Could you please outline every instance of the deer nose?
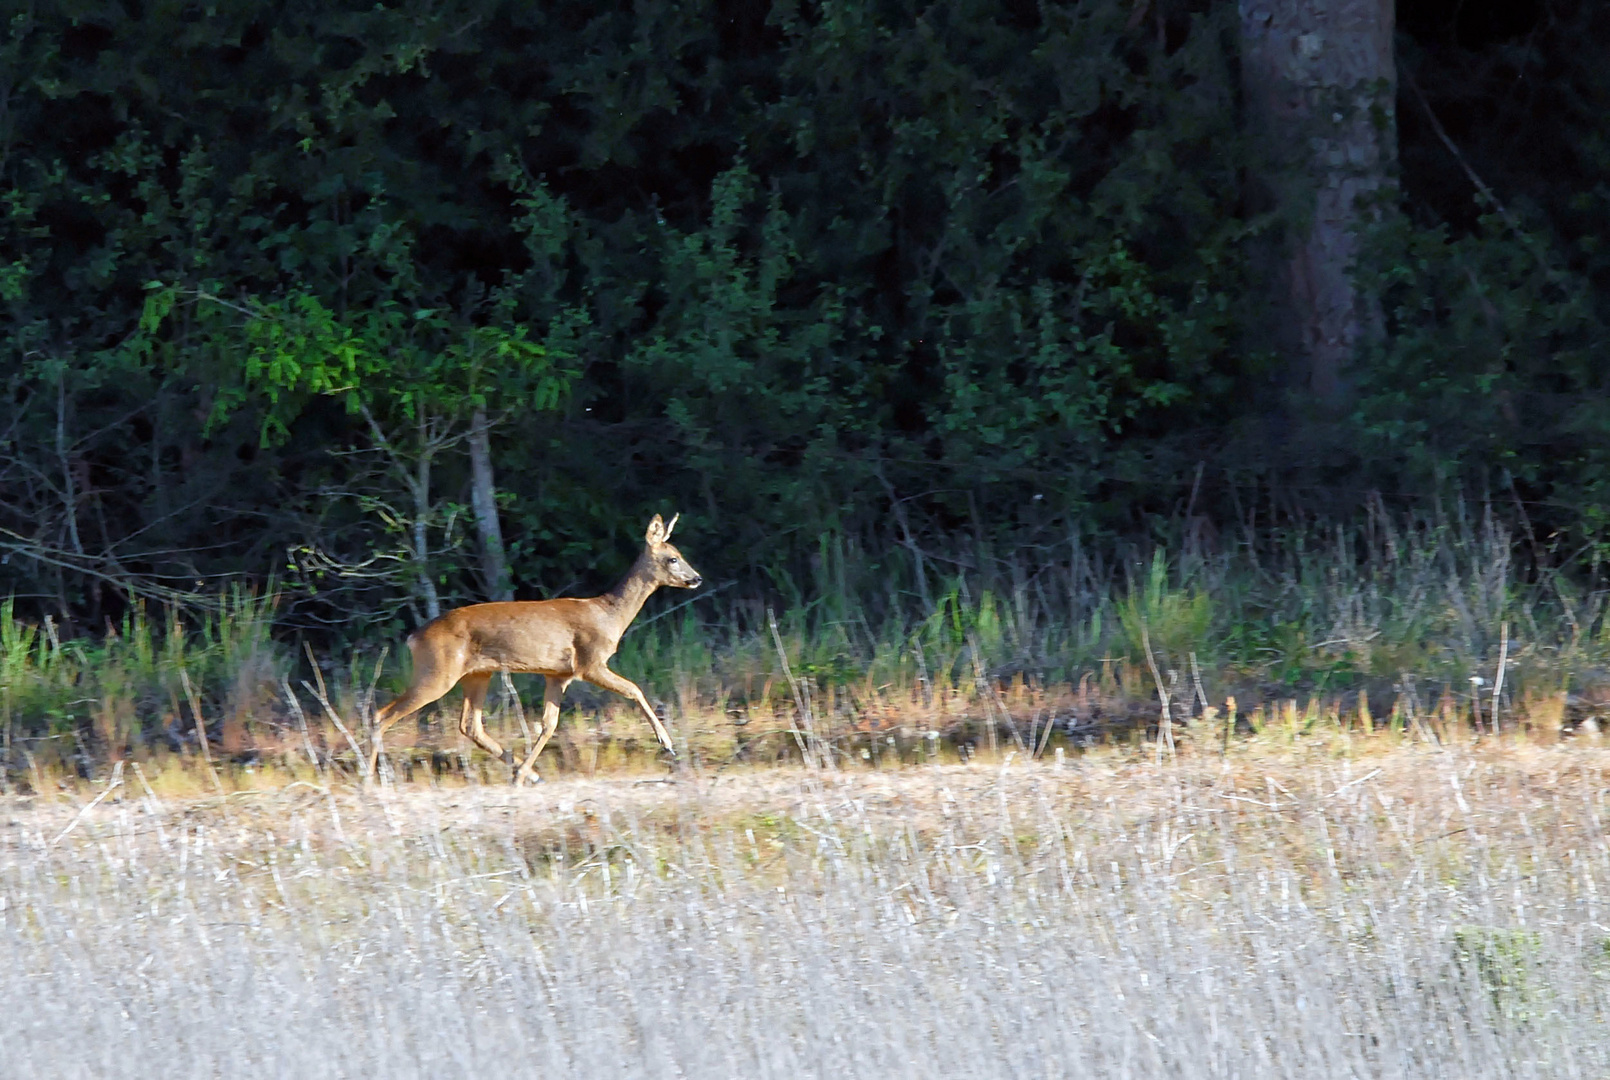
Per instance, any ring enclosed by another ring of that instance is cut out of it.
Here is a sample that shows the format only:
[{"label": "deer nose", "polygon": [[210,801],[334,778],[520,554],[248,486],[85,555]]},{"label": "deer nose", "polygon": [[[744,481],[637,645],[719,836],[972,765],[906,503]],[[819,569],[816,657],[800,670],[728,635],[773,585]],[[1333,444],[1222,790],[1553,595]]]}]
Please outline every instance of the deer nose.
[{"label": "deer nose", "polygon": [[698,588],[702,583],[702,576],[696,574],[688,583],[690,588]]}]

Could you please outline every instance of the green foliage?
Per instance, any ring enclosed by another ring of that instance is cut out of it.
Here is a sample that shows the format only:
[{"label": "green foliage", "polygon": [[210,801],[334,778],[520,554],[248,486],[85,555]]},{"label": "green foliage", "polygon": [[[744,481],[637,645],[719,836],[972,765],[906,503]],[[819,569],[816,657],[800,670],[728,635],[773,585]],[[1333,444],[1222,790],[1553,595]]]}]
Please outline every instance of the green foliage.
[{"label": "green foliage", "polygon": [[29,623],[19,618],[12,599],[0,603],[0,724],[14,727],[18,739],[60,740],[62,755],[85,747],[102,760],[157,743],[178,744],[193,741],[195,722],[185,681],[194,690],[213,739],[224,717],[251,717],[263,725],[272,719],[264,704],[279,697],[278,679],[289,666],[285,648],[270,639],[278,596],[259,596],[237,589],[218,594],[187,622],[171,607],[155,624],[143,607],[134,607],[100,639],[64,639],[55,622]]},{"label": "green foliage", "polygon": [[[1500,705],[1506,729],[1524,709],[1539,723],[1559,723],[1564,714],[1531,709],[1536,699],[1594,689],[1610,662],[1610,594],[1575,594],[1560,570],[1528,584],[1510,579],[1511,543],[1496,527],[1455,519],[1384,519],[1357,530],[1285,534],[1278,545],[1206,554],[1190,545],[1156,552],[1129,588],[1092,576],[1076,557],[1043,564],[1020,552],[994,561],[962,548],[946,559],[988,568],[948,578],[928,610],[909,603],[910,556],[899,552],[871,558],[847,537],[820,536],[818,574],[774,610],[791,671],[824,701],[836,699],[835,723],[872,704],[948,700],[977,705],[977,674],[1006,682],[1020,676],[1055,702],[1073,686],[1117,670],[1126,692],[1148,698],[1153,690],[1140,631],[1143,624],[1165,680],[1178,671],[1178,703],[1195,697],[1188,655],[1196,651],[1205,693],[1212,704],[1236,694],[1244,717],[1269,700],[1372,694],[1377,722],[1387,722],[1392,701],[1410,702],[1422,719],[1445,693],[1468,715],[1474,685],[1483,717],[1491,717],[1492,678],[1502,655],[1509,663]],[[188,738],[192,728],[181,671],[198,687],[209,724],[234,714],[270,724],[295,724],[278,683],[301,659],[269,636],[280,598],[233,591],[184,616],[170,608],[157,620],[135,606],[106,636],[65,637],[58,623],[20,618],[17,604],[0,608],[0,727],[9,708],[17,738],[102,741],[109,726],[132,746]],[[613,665],[659,699],[677,703],[690,715],[711,704],[763,707],[790,695],[764,607],[728,589],[657,598],[625,635]],[[337,705],[349,719],[363,715],[353,703],[374,677],[372,644],[339,682]],[[394,692],[407,661],[394,646],[379,682]],[[1315,723],[1318,706],[1292,722]]]},{"label": "green foliage", "polygon": [[[1243,325],[1261,286],[1247,242],[1271,227],[1246,187],[1251,148],[1239,126],[1234,4],[1158,0],[1143,18],[1129,0],[997,4],[976,0],[731,4],[650,0],[630,6],[407,0],[389,5],[35,7],[10,17],[0,43],[0,587],[93,628],[136,596],[194,601],[221,579],[298,569],[285,617],[306,628],[402,628],[399,566],[452,602],[480,594],[459,543],[470,470],[458,435],[475,409],[502,420],[492,447],[512,568],[522,596],[599,588],[623,566],[649,512],[681,508],[709,574],[764,592],[811,591],[821,536],[841,537],[870,561],[971,536],[978,552],[1051,551],[1074,531],[1157,539],[1202,464],[1211,465],[1196,510],[1215,515],[1266,481],[1291,500],[1377,487],[1389,497],[1451,479],[1508,492],[1535,516],[1538,536],[1606,536],[1605,209],[1600,188],[1505,169],[1501,130],[1470,149],[1506,203],[1478,222],[1453,213],[1470,188],[1421,183],[1444,146],[1406,122],[1404,213],[1386,213],[1358,272],[1382,303],[1381,331],[1350,375],[1356,407],[1317,466],[1287,460],[1292,416]],[[1561,42],[1604,39],[1587,9],[1538,31],[1564,88],[1546,123],[1570,138],[1576,177],[1603,175],[1602,73]],[[1001,612],[997,663],[1030,648],[1011,586],[993,592]],[[933,607],[941,570],[899,559],[902,603]],[[1436,57],[1404,48],[1402,59],[1443,107]],[[428,498],[405,497],[404,461],[429,461]],[[1070,622],[1099,639],[1100,610]]]},{"label": "green foliage", "polygon": [[1131,583],[1129,591],[1117,608],[1130,656],[1138,662],[1145,663],[1148,646],[1159,663],[1182,667],[1189,653],[1206,651],[1213,644],[1208,635],[1213,619],[1213,601],[1206,592],[1190,587],[1176,587],[1171,584],[1166,553],[1160,550],[1154,554],[1145,580]]},{"label": "green foliage", "polygon": [[[201,291],[193,299],[202,309],[196,320],[210,347],[241,355],[236,382],[218,388],[206,426],[215,429],[258,396],[263,446],[283,442],[310,398],[323,394],[339,399],[351,415],[394,417],[413,424],[433,414],[458,416],[493,403],[549,411],[561,404],[577,371],[555,366],[546,347],[529,339],[526,327],[462,326],[432,308],[408,312],[394,302],[383,302],[342,319],[316,296],[298,292],[280,300],[233,303]],[[140,323],[141,334],[159,334],[179,295],[176,288],[153,282]]]},{"label": "green foliage", "polygon": [[1606,314],[1589,279],[1562,262],[1539,236],[1513,227],[1496,212],[1482,218],[1478,231],[1455,238],[1445,228],[1415,229],[1399,217],[1384,225],[1373,238],[1376,254],[1361,279],[1384,300],[1388,329],[1360,369],[1357,419],[1363,459],[1390,468],[1406,469],[1410,482],[1431,489],[1444,476],[1483,467],[1534,491],[1575,502],[1583,515],[1570,523],[1598,534],[1606,506],[1603,476],[1610,426]]},{"label": "green foliage", "polygon": [[[1610,444],[1606,342],[1610,337],[1610,193],[1602,181],[1610,162],[1602,103],[1610,89],[1610,69],[1597,60],[1610,29],[1610,13],[1601,4],[1551,1],[1489,42],[1460,42],[1456,23],[1413,13],[1405,25],[1415,35],[1397,50],[1402,81],[1416,88],[1399,103],[1405,198],[1396,212],[1385,214],[1359,267],[1361,280],[1382,299],[1383,333],[1362,357],[1357,370],[1356,458],[1364,482],[1424,491],[1451,477],[1507,492],[1509,503],[1523,502],[1537,536],[1555,535],[1562,551],[1580,543],[1604,549],[1610,502],[1604,478]],[[1548,75],[1530,80],[1526,94],[1513,93],[1522,73],[1542,60]]]}]

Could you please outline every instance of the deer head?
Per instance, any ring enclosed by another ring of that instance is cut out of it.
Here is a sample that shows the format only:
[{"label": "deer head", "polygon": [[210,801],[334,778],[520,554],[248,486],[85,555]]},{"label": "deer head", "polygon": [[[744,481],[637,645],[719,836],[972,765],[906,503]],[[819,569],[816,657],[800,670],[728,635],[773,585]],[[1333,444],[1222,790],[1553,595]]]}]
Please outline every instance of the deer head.
[{"label": "deer head", "polygon": [[683,588],[697,588],[702,582],[702,577],[668,541],[679,515],[675,515],[667,525],[657,513],[650,522],[645,536],[647,557],[655,582],[660,585]]}]

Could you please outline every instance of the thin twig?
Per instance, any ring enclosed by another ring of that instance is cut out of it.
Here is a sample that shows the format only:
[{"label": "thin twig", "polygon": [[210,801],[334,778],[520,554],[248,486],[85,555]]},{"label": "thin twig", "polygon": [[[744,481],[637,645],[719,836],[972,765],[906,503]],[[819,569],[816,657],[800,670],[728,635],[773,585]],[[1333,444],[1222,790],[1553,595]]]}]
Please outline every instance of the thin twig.
[{"label": "thin twig", "polygon": [[159,807],[159,801],[157,796],[144,774],[139,763],[131,759],[130,763],[146,795],[147,803],[146,808],[148,813],[155,816]]},{"label": "thin twig", "polygon": [[533,745],[533,741],[522,703],[514,686],[509,671],[502,668],[499,673],[501,680],[501,684],[506,695],[506,708],[512,706],[519,724],[522,735],[528,748]]},{"label": "thin twig", "polygon": [[121,576],[98,569],[85,561],[95,557],[86,555],[81,558],[72,553],[42,544],[12,530],[0,527],[0,537],[8,537],[12,539],[0,539],[0,549],[64,570],[94,578],[123,591],[183,607],[193,607],[203,602],[201,595],[154,584],[132,576]]},{"label": "thin twig", "polygon": [[1381,768],[1377,768],[1364,775],[1341,785],[1328,795],[1323,798],[1327,800],[1335,797],[1339,795],[1344,791],[1354,786],[1365,782],[1381,774],[1383,770]]},{"label": "thin twig", "polygon": [[329,702],[322,674],[309,644],[304,640],[304,650],[309,658],[317,685],[316,689],[303,680],[302,684],[319,702],[327,715],[350,745],[355,754],[360,775],[366,783],[371,777],[367,758],[352,735]]},{"label": "thin twig", "polygon": [[648,618],[634,621],[623,633],[623,637],[636,629],[650,624],[674,613],[700,600],[705,599],[732,587],[737,582],[728,582],[712,589],[701,589],[698,594]]},{"label": "thin twig", "polygon": [[873,472],[887,492],[897,524],[901,531],[903,543],[912,555],[919,596],[925,613],[932,611],[932,606],[923,559],[923,553],[914,540],[904,503],[885,476],[881,463],[876,463]]},{"label": "thin twig", "polygon": [[1403,76],[1428,118],[1434,133],[1456,160],[1468,178],[1484,198],[1494,207],[1510,228],[1520,232],[1518,223],[1488,185],[1478,175],[1446,131],[1412,73],[1405,71]]},{"label": "thin twig", "polygon": [[360,775],[366,782],[369,778],[369,771],[367,759],[356,740],[341,720],[331,705],[322,689],[310,685],[306,680],[302,680],[303,687],[319,701],[329,719],[333,722],[355,753]]},{"label": "thin twig", "polygon": [[200,750],[215,790],[222,793],[222,786],[213,764],[201,710],[199,698],[188,677],[187,670],[181,665],[179,672],[182,685],[192,711]]},{"label": "thin twig", "polygon": [[1191,651],[1188,655],[1193,681],[1204,718],[1205,718],[1209,707],[1201,679],[1200,672],[1195,652]]},{"label": "thin twig", "polygon": [[1199,460],[1186,506],[1184,518],[1186,529],[1189,530],[1191,517],[1193,512],[1205,466],[1205,460]]},{"label": "thin twig", "polygon": [[996,709],[1005,721],[1009,732],[1018,750],[1027,753],[1028,749],[996,683],[983,672],[976,636],[970,632],[974,658],[975,676],[984,683],[993,699]]},{"label": "thin twig", "polygon": [[[383,667],[384,662],[389,652],[389,646],[382,646],[377,657],[370,682],[366,690],[359,694],[357,705],[361,726],[366,739],[373,741],[378,747],[380,743],[380,730],[373,722],[374,712],[374,695]],[[376,762],[376,771],[390,782],[395,782],[395,773],[389,760],[382,762],[378,756]]]},{"label": "thin twig", "polygon": [[[780,634],[773,610],[768,606],[767,613],[768,625],[778,654],[785,678],[789,685],[806,730],[810,734],[813,747],[816,740],[814,734],[814,726],[811,721],[810,711],[799,684],[792,672]],[[814,768],[818,765],[808,750],[806,741],[801,739],[797,729],[794,733],[795,740],[808,767]]]},{"label": "thin twig", "polygon": [[992,702],[984,696],[984,685],[985,679],[980,658],[980,650],[975,636],[970,630],[967,636],[970,655],[975,674],[975,694],[982,698],[986,716],[986,728],[991,756],[999,760],[999,745],[998,732]]},{"label": "thin twig", "polygon": [[1490,713],[1490,723],[1493,733],[1497,734],[1499,730],[1499,713],[1500,697],[1503,688],[1509,643],[1508,622],[1504,621],[1501,625],[1501,651],[1494,683]]},{"label": "thin twig", "polygon": [[1038,745],[1033,755],[1033,760],[1038,760],[1042,757],[1052,731],[1054,727],[1055,718],[1053,714],[1048,713],[1045,726],[1040,735]]},{"label": "thin twig", "polygon": [[1171,761],[1174,757],[1175,750],[1172,732],[1172,720],[1169,694],[1162,681],[1149,638],[1149,630],[1143,619],[1141,625],[1144,647],[1150,671],[1154,679],[1161,705],[1161,714],[1157,756],[1158,763],[1161,764],[1162,749],[1166,742]]},{"label": "thin twig", "polygon": [[123,761],[119,760],[114,766],[113,773],[105,789],[93,800],[79,811],[68,825],[50,842],[49,847],[54,847],[77,827],[86,814],[106,798],[117,788],[122,785]]},{"label": "thin twig", "polygon": [[304,711],[286,678],[282,676],[280,681],[282,689],[286,699],[297,719],[305,749],[310,761],[316,772],[322,775],[324,770],[322,765],[311,742],[309,728]]}]

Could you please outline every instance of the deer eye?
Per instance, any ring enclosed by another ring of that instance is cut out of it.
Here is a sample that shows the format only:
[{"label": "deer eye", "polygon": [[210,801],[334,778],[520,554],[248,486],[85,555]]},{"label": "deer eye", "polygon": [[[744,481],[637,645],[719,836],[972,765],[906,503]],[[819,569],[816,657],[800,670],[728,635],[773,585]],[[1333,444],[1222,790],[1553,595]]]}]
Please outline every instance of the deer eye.
[{"label": "deer eye", "polygon": [[677,558],[673,557],[667,560],[667,565],[674,567],[681,561]]}]

